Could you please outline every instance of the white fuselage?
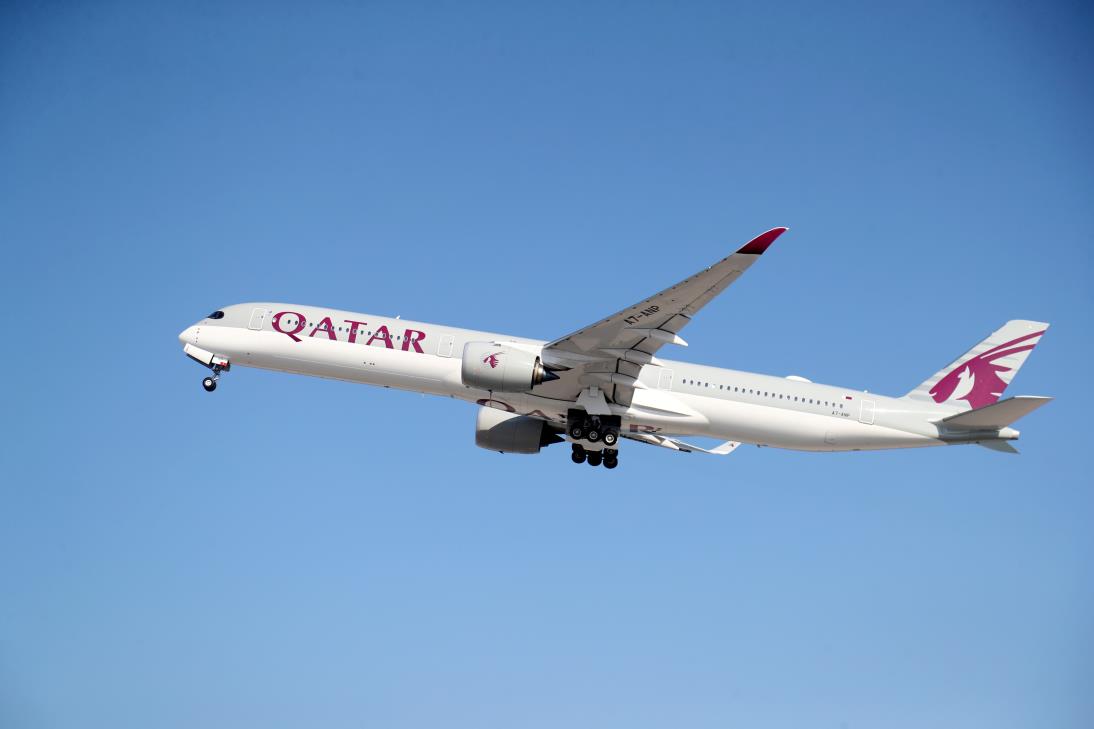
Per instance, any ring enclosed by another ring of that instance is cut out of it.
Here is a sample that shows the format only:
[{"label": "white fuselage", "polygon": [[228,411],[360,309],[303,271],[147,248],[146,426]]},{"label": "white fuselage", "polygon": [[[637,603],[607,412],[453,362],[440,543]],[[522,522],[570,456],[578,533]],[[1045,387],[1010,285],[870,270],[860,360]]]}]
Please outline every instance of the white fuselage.
[{"label": "white fuselage", "polygon": [[[547,385],[536,388],[536,393],[494,393],[464,386],[461,376],[461,356],[466,342],[490,341],[538,352],[547,342],[484,332],[308,306],[258,303],[227,307],[221,320],[206,319],[185,330],[178,338],[193,351],[203,351],[226,359],[232,364],[348,381],[450,397],[544,419],[565,427],[568,408],[575,406],[573,398],[551,398]],[[705,436],[766,446],[811,451],[841,451],[945,445],[934,421],[956,410],[924,406],[898,399],[791,378],[777,377],[661,359],[643,367],[630,405],[610,404],[613,414],[621,416],[623,433]]]}]

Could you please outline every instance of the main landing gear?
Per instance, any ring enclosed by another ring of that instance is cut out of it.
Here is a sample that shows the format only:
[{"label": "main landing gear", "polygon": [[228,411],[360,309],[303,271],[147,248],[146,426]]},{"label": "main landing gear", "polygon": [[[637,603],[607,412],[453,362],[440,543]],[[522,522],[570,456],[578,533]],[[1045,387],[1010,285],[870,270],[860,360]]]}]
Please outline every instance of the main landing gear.
[{"label": "main landing gear", "polygon": [[571,460],[577,464],[586,463],[594,467],[602,465],[608,469],[613,469],[618,466],[618,451],[615,449],[610,449],[606,448],[598,450],[594,449],[587,449],[582,445],[575,443],[572,446]]},{"label": "main landing gear", "polygon": [[616,416],[591,416],[579,410],[570,410],[568,414],[567,431],[570,437],[576,441],[586,440],[591,443],[602,442],[606,448],[612,448],[617,444],[619,436],[620,418]]},{"label": "main landing gear", "polygon": [[619,438],[620,417],[616,416],[591,416],[581,410],[569,410],[567,421],[567,433],[573,441],[571,458],[574,463],[586,463],[594,467],[602,465],[606,468],[613,469],[618,465],[618,451],[615,447]]}]

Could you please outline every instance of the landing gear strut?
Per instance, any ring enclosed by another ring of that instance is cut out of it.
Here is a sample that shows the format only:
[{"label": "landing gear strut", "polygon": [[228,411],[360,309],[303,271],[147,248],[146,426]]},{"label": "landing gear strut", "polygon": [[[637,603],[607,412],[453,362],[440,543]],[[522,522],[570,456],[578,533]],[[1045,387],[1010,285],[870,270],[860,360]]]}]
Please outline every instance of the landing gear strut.
[{"label": "landing gear strut", "polygon": [[205,377],[202,382],[203,388],[208,392],[213,392],[216,388],[221,372],[227,368],[219,364],[214,364],[209,366],[213,373],[213,375],[209,377]]}]

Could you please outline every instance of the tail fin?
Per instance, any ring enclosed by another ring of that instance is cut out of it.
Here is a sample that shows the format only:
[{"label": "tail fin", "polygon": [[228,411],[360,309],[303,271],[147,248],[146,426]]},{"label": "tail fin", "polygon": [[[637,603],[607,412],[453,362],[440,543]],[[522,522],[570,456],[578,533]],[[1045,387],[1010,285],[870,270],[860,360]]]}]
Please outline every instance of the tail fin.
[{"label": "tail fin", "polygon": [[907,398],[957,406],[967,409],[981,408],[997,402],[1002,394],[1049,326],[1047,323],[1023,320],[1011,320],[959,358],[908,393]]}]

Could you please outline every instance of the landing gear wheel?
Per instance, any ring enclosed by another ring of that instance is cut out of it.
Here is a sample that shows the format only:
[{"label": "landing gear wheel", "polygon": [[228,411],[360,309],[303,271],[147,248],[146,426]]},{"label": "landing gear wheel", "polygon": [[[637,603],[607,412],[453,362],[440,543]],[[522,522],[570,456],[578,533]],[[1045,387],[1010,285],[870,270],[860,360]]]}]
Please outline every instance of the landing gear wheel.
[{"label": "landing gear wheel", "polygon": [[603,466],[607,469],[615,469],[618,465],[618,460],[614,457],[609,458],[604,458],[603,462]]},{"label": "landing gear wheel", "polygon": [[211,392],[215,390],[217,385],[216,380],[212,377],[207,377],[203,379],[202,384],[204,388],[207,392]]},{"label": "landing gear wheel", "polygon": [[585,432],[583,428],[580,424],[575,424],[570,428],[569,433],[570,437],[576,440],[581,440],[585,437]]},{"label": "landing gear wheel", "polygon": [[610,429],[603,434],[603,442],[605,446],[612,447],[617,443],[618,439],[618,434],[614,430]]},{"label": "landing gear wheel", "polygon": [[589,441],[594,443],[600,440],[601,434],[599,430],[594,426],[587,431],[586,435],[586,439]]},{"label": "landing gear wheel", "polygon": [[599,452],[593,451],[587,453],[587,461],[589,465],[595,467],[601,465],[602,461],[602,456]]},{"label": "landing gear wheel", "polygon": [[579,464],[584,463],[587,457],[587,453],[583,447],[577,444],[574,444],[572,450],[571,458],[574,463]]}]

